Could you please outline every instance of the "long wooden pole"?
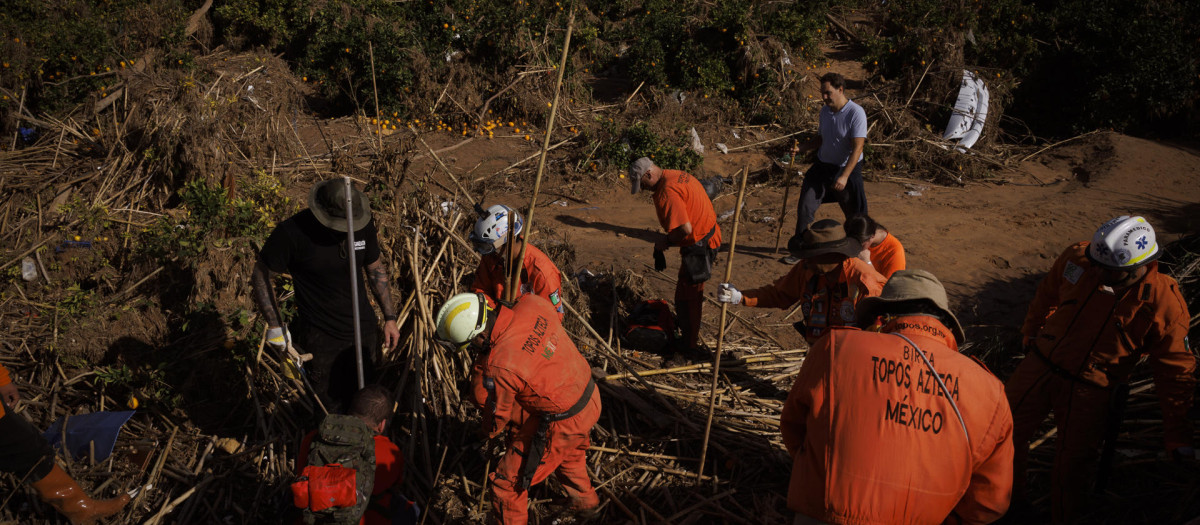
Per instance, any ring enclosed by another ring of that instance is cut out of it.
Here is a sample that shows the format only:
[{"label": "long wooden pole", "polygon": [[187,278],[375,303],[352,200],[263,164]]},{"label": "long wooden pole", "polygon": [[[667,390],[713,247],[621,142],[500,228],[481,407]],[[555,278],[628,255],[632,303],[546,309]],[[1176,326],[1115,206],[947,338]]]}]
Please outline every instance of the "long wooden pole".
[{"label": "long wooden pole", "polygon": [[505,301],[515,301],[520,285],[520,270],[523,266],[528,240],[532,234],[532,227],[535,209],[546,162],[547,152],[550,146],[551,136],[560,99],[560,91],[568,57],[575,15],[572,7],[569,17],[568,25],[562,52],[554,94],[538,165],[533,193],[523,226],[523,234],[520,239],[521,249],[514,265],[510,259],[508,281],[504,291]]},{"label": "long wooden pole", "polygon": [[[519,295],[517,288],[520,284],[519,279],[519,268],[523,267],[523,264],[515,264],[516,260],[513,258],[513,254],[516,224],[515,219],[515,210],[511,209],[507,216],[507,228],[505,242],[501,253],[496,254],[504,259],[505,285],[500,299],[511,307]],[[523,261],[524,256],[523,249],[521,255]]]},{"label": "long wooden pole", "polygon": [[[774,251],[773,253],[777,254],[779,250],[780,242],[784,219],[786,215],[790,190],[792,182],[792,170],[789,169],[785,171],[786,174],[784,183],[785,189],[781,211],[778,222]],[[789,167],[796,165],[796,158],[797,154],[793,152]],[[793,140],[791,149],[795,150],[799,141]]]},{"label": "long wooden pole", "polygon": [[382,153],[383,141],[383,135],[379,122],[382,122],[381,110],[379,106],[373,50],[373,43],[368,41],[370,63],[374,102],[374,106],[376,115],[375,133],[377,134],[378,142],[377,140],[378,151]]},{"label": "long wooden pole", "polygon": [[[712,380],[710,387],[710,398],[697,475],[698,480],[702,480],[715,406],[720,369],[721,354],[726,328],[726,321],[728,310],[728,303],[722,303],[718,337],[714,356]],[[743,172],[736,206],[734,212],[734,220],[730,243],[730,249],[723,282],[729,282],[731,278],[742,205],[743,205],[745,189],[749,171],[748,164]]]},{"label": "long wooden pole", "polygon": [[[351,293],[352,299],[352,308],[357,379],[358,388],[361,389],[365,386],[364,381],[364,366],[363,362],[358,291],[358,270],[356,259],[353,213],[354,209],[354,192],[351,178],[347,176],[343,178],[346,199],[345,204],[347,230],[346,235]],[[364,207],[370,204],[364,201]]]}]

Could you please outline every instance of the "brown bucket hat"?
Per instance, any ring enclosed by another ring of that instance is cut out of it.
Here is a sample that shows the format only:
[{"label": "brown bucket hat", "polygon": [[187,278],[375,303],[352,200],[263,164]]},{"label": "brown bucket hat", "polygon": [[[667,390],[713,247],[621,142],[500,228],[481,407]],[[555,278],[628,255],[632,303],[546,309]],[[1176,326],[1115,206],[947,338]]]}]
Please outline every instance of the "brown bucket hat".
[{"label": "brown bucket hat", "polygon": [[799,237],[792,237],[788,244],[789,251],[795,256],[801,259],[806,259],[826,254],[835,253],[851,257],[857,256],[862,250],[861,243],[855,239],[846,236],[845,231],[841,223],[832,219],[824,219],[814,223]]},{"label": "brown bucket hat", "polygon": [[937,307],[949,320],[950,328],[959,344],[964,343],[964,334],[960,323],[948,307],[948,300],[944,287],[934,275],[924,270],[901,270],[894,273],[883,288],[880,296],[862,298],[857,305],[857,324],[862,327],[887,311],[888,305],[913,300],[927,300]]},{"label": "brown bucket hat", "polygon": [[[331,179],[316,184],[310,192],[308,203],[309,208],[320,223],[326,227],[341,232],[347,232],[346,217],[346,187],[343,179]],[[371,211],[364,194],[352,185],[353,199],[352,207],[355,230],[360,230],[367,225],[371,218]]]}]

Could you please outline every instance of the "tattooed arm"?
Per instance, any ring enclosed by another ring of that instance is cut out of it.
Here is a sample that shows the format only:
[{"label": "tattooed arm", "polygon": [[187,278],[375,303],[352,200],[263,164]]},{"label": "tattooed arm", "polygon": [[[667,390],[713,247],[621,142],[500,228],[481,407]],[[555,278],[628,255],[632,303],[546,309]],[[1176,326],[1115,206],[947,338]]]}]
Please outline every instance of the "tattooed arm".
[{"label": "tattooed arm", "polygon": [[396,313],[394,304],[391,297],[387,272],[381,260],[378,260],[366,266],[366,271],[371,288],[377,300],[385,318],[395,320]]},{"label": "tattooed arm", "polygon": [[265,323],[270,327],[281,327],[280,313],[276,310],[273,298],[274,291],[271,282],[271,272],[262,261],[257,261],[254,267],[251,278],[254,301],[262,315]]},{"label": "tattooed arm", "polygon": [[397,317],[396,308],[391,296],[387,272],[381,260],[377,260],[365,266],[369,283],[384,316],[384,343],[388,350],[393,350],[398,343],[400,336],[396,321]]}]

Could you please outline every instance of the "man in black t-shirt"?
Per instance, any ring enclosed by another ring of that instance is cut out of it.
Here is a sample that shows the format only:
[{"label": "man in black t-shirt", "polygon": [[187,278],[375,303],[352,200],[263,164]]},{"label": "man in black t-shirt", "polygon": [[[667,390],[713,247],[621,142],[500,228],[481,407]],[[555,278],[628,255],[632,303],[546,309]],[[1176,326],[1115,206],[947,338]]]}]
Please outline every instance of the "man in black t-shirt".
[{"label": "man in black t-shirt", "polygon": [[[354,343],[353,302],[347,266],[348,262],[345,185],[341,179],[319,182],[309,193],[309,208],[278,224],[263,246],[252,276],[255,300],[268,326],[268,344],[283,351],[287,343],[279,312],[275,309],[271,273],[291,273],[294,285],[297,316],[290,328],[293,345],[314,357],[307,368],[312,387],[330,412],[335,413],[348,406],[358,388]],[[360,270],[365,268],[367,277],[357,279],[361,334],[365,374],[369,384],[379,348],[376,315],[367,298],[365,283],[369,283],[384,316],[384,345],[391,351],[399,341],[395,304],[391,297],[386,270],[381,261],[376,229],[365,195],[354,188],[352,208],[355,229],[355,261]]]}]

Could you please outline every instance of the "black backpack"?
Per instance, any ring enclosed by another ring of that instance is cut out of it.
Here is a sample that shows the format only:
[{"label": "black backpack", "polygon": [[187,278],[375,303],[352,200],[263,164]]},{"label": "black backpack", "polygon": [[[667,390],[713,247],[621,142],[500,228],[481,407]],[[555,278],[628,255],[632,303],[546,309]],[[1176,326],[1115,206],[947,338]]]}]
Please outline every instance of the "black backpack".
[{"label": "black backpack", "polygon": [[676,319],[669,304],[663,300],[646,300],[636,305],[625,321],[628,327],[622,340],[626,348],[647,352],[664,353],[668,345],[675,339],[676,325]]}]

